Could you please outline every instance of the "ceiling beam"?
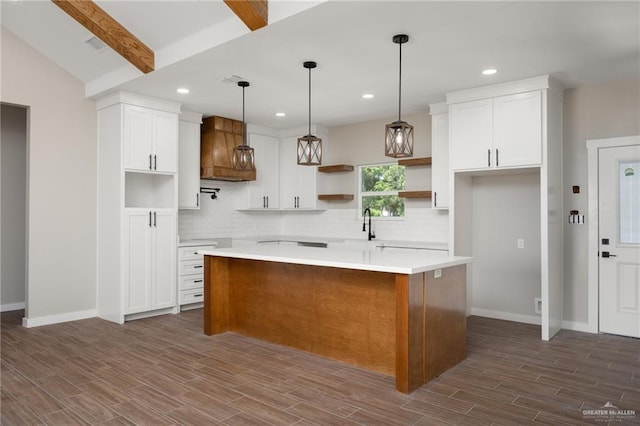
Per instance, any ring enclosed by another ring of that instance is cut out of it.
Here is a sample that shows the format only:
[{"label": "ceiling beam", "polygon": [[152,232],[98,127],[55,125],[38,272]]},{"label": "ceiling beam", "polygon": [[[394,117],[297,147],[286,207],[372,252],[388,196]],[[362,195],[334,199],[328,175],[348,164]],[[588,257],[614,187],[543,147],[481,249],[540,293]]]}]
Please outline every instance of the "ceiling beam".
[{"label": "ceiling beam", "polygon": [[225,4],[240,18],[251,31],[254,31],[267,25],[268,23],[268,0],[224,0]]},{"label": "ceiling beam", "polygon": [[53,0],[51,1],[59,7],[78,22],[145,74],[154,70],[154,52],[95,3],[89,0]]}]

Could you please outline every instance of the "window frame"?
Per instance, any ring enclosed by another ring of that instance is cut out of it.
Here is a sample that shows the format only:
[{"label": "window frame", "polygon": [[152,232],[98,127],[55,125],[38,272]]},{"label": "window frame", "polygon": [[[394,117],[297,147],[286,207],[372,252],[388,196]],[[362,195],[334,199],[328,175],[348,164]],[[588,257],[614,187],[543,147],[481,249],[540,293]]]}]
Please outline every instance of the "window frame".
[{"label": "window frame", "polygon": [[[362,178],[363,168],[367,167],[388,166],[399,165],[397,166],[402,167],[405,173],[405,188],[406,186],[406,166],[401,166],[394,162],[389,162],[385,163],[379,163],[361,164],[357,165],[357,202],[358,206],[357,217],[361,219],[363,216],[363,196],[398,196],[398,193],[403,190],[385,191],[362,191]],[[370,218],[374,221],[401,221],[405,219],[407,215],[406,200],[403,198],[404,210],[404,216],[373,216]]]}]

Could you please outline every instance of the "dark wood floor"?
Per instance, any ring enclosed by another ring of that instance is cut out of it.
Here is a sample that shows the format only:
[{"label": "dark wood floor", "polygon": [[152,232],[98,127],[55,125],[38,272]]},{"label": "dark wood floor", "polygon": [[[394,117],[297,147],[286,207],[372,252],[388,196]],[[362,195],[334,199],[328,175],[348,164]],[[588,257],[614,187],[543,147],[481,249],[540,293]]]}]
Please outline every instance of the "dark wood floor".
[{"label": "dark wood floor", "polygon": [[[297,351],[230,334],[208,337],[202,334],[202,310],[129,322],[123,325],[92,319],[30,329],[20,327],[22,312],[1,314],[1,419],[3,425],[51,424],[60,425],[88,424],[121,425],[128,424],[279,425],[437,425],[458,424],[479,425],[566,424],[640,424],[640,340],[628,338],[563,331],[550,342],[539,340],[539,327],[477,317],[468,318],[468,357],[464,362],[408,397],[394,391],[393,379]],[[626,416],[621,423],[610,417],[585,417],[583,410],[600,408],[608,401],[620,409],[636,410],[636,417]]]}]

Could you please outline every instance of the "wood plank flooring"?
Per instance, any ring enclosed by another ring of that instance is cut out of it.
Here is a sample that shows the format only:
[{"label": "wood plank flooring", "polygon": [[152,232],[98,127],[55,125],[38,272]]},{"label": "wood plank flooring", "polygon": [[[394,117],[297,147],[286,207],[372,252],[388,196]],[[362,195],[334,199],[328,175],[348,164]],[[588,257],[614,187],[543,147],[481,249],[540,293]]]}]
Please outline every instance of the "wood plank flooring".
[{"label": "wood plank flooring", "polygon": [[[640,339],[562,331],[550,343],[539,340],[539,327],[478,317],[468,317],[468,359],[409,396],[395,392],[392,378],[294,350],[228,333],[211,337],[202,334],[202,309],[130,322],[122,325],[91,319],[29,329],[21,327],[22,311],[1,314],[1,380],[0,397],[2,425],[263,425],[513,425],[640,424]],[[620,409],[633,410],[638,414],[620,419],[587,417],[582,410],[601,408],[608,401]]]}]

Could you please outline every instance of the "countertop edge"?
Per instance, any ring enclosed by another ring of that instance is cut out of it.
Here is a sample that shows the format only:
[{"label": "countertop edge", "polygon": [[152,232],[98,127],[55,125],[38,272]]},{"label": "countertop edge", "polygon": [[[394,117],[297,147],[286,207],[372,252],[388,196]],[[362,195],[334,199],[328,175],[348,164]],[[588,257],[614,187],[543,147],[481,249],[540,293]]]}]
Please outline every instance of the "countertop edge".
[{"label": "countertop edge", "polygon": [[284,256],[253,253],[226,251],[223,248],[218,250],[199,250],[198,253],[209,256],[214,256],[241,259],[287,263],[314,266],[330,267],[346,269],[364,270],[368,271],[394,273],[410,275],[429,271],[471,263],[472,257],[448,256],[424,261],[424,263],[414,267],[410,267],[370,264],[351,262],[347,262],[336,260],[326,260]]}]

